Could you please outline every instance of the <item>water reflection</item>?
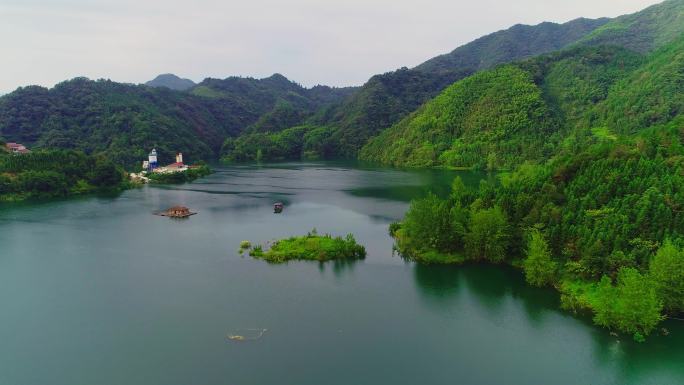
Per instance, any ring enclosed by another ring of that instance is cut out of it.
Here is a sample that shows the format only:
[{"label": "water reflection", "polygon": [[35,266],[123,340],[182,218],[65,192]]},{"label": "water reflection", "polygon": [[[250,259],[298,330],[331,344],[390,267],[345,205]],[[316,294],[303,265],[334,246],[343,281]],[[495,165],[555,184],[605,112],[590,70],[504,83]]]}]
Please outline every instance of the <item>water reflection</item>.
[{"label": "water reflection", "polygon": [[[600,367],[610,371],[615,378],[606,383],[625,384],[673,384],[682,379],[682,371],[676,368],[684,361],[684,353],[681,348],[684,344],[684,329],[681,321],[667,321],[662,325],[670,331],[670,336],[663,336],[659,330],[644,343],[636,343],[628,336],[613,337],[607,330],[594,326],[589,315],[574,315],[561,311],[559,305],[559,294],[550,288],[535,288],[527,285],[521,272],[509,267],[481,265],[447,266],[415,264],[412,268],[416,290],[424,304],[435,312],[448,314],[450,308],[476,308],[483,313],[483,317],[494,325],[516,328],[516,322],[533,327],[535,338],[542,340],[546,337],[559,338],[557,334],[565,328],[577,329],[576,337],[586,338],[591,347],[590,359]],[[495,333],[497,330],[478,331],[471,327],[470,331],[473,335]],[[515,308],[520,308],[522,319],[514,320]]]},{"label": "water reflection", "polygon": [[342,278],[346,274],[350,274],[354,272],[355,267],[361,260],[337,259],[339,260],[335,260],[323,262],[317,262],[319,271],[323,275],[325,275],[327,271],[331,271],[336,278]]},{"label": "water reflection", "polygon": [[[558,294],[550,289],[530,288],[517,270],[499,266],[429,266],[407,263],[391,256],[392,241],[387,234],[387,224],[402,217],[413,194],[447,191],[455,172],[382,169],[375,167],[347,167],[340,163],[301,163],[217,168],[217,172],[192,184],[166,187],[150,186],[129,191],[114,199],[87,198],[27,205],[0,213],[0,304],[0,333],[5,348],[0,349],[0,362],[13,370],[0,372],[6,383],[43,383],[70,385],[74,383],[127,384],[186,384],[196,380],[204,384],[350,383],[441,384],[449,381],[470,384],[567,384],[666,385],[683,383],[683,328],[671,321],[669,337],[655,337],[640,345],[624,338],[619,343],[604,330],[592,326],[589,318],[576,317],[558,310]],[[295,262],[275,266],[237,253],[241,240],[259,243],[305,233],[313,228],[339,236],[351,232],[369,251],[365,261]],[[267,327],[270,333],[257,344],[225,344],[225,333],[232,327]],[[168,221],[150,213],[180,203],[200,213],[183,222]],[[284,214],[274,216],[272,205],[276,200],[286,203]],[[36,372],[36,361],[51,364]]]},{"label": "water reflection", "polygon": [[415,264],[413,268],[413,273],[417,288],[425,300],[438,304],[449,301],[451,297],[458,295],[459,290],[462,286],[461,272],[459,266],[451,266]]}]

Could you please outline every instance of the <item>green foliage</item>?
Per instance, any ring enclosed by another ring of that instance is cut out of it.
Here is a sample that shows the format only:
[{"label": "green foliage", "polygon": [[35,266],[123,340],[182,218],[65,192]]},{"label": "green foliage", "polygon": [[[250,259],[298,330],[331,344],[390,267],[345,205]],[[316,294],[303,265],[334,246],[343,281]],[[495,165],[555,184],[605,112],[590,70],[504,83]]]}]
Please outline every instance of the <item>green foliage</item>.
[{"label": "green foliage", "polygon": [[527,282],[535,286],[545,286],[553,283],[557,267],[557,264],[552,259],[550,250],[547,242],[543,234],[537,229],[531,229],[527,250],[527,255],[523,265]]},{"label": "green foliage", "polygon": [[[462,263],[464,253],[468,258],[497,262],[505,261],[517,266],[520,259],[528,281],[535,285],[553,285],[561,290],[561,305],[574,311],[588,309],[597,313],[596,323],[643,337],[661,320],[661,309],[672,314],[681,311],[684,298],[684,257],[681,247],[664,239],[684,240],[684,151],[682,129],[683,117],[666,125],[643,130],[637,136],[623,136],[607,140],[587,130],[576,133],[573,145],[561,147],[558,154],[545,164],[523,164],[512,172],[498,174],[499,183],[482,183],[477,191],[468,188],[458,179],[452,183],[452,192],[446,200],[432,196],[413,202],[400,227],[393,230],[399,252],[405,257],[421,262]],[[533,229],[528,234],[522,229]]]},{"label": "green foliage", "polygon": [[264,79],[229,78],[225,80],[207,79],[191,92],[174,91],[169,89],[122,84],[104,80],[92,81],[81,77],[61,83],[51,89],[33,86],[21,88],[0,98],[0,136],[34,147],[76,149],[89,153],[104,153],[118,164],[130,167],[138,164],[153,147],[160,153],[160,163],[171,162],[175,153],[180,152],[193,159],[209,159],[216,156],[224,139],[241,133],[254,124],[262,129],[279,130],[289,127],[315,111],[348,95],[354,89],[334,89],[326,87],[303,88],[279,75]]},{"label": "green foliage", "polygon": [[675,313],[684,311],[684,249],[679,248],[673,244],[670,240],[666,240],[651,261],[649,271],[651,279],[654,283],[665,308],[671,313]]},{"label": "green foliage", "polygon": [[418,70],[426,72],[442,72],[458,68],[468,69],[473,72],[493,67],[502,64],[559,50],[580,39],[610,21],[604,18],[595,20],[581,18],[562,24],[558,24],[547,22],[532,26],[518,24],[508,29],[490,34],[458,48],[448,54],[436,57],[418,66]]},{"label": "green foliage", "polygon": [[88,156],[80,152],[63,150],[54,150],[50,151],[35,151],[28,154],[18,155],[0,155],[0,200],[19,200],[31,198],[38,198],[61,197],[92,192],[101,190],[122,189],[126,183],[124,172],[110,161],[101,156]]},{"label": "green foliage", "polygon": [[667,123],[684,113],[684,74],[681,70],[684,59],[684,36],[680,36],[644,58],[619,47],[578,47],[476,74],[451,86],[416,112],[369,141],[360,152],[360,158],[398,166],[421,167],[442,166],[458,168],[509,169],[528,161],[546,161],[564,147],[585,145],[576,142],[578,138],[585,138],[588,128],[598,140],[617,140],[620,135],[631,135],[645,128]]},{"label": "green foliage", "polygon": [[541,159],[543,146],[547,136],[555,129],[550,117],[550,113],[542,97],[542,91],[534,82],[531,74],[514,66],[504,66],[496,69],[479,73],[451,86],[412,115],[370,141],[361,151],[360,157],[366,160],[412,167],[444,166],[453,167],[466,167],[493,168],[510,167],[523,156],[530,159]]},{"label": "green foliage", "polygon": [[579,40],[579,44],[588,45],[608,45],[624,47],[639,52],[648,52],[667,44],[684,33],[684,2],[680,0],[667,0],[636,13],[618,17],[598,28],[584,38]]},{"label": "green foliage", "polygon": [[509,230],[508,222],[504,213],[498,206],[492,208],[475,210],[472,214],[468,232],[465,237],[466,254],[472,259],[483,260],[498,263],[503,262],[506,258],[506,252],[510,235]]},{"label": "green foliage", "polygon": [[257,161],[274,161],[300,159],[311,159],[328,158],[333,155],[335,146],[332,142],[330,129],[326,127],[306,126],[299,126],[272,133],[255,132],[243,135],[235,139],[229,138],[224,142],[221,152],[223,161],[230,162]]},{"label": "green foliage", "polygon": [[147,176],[153,183],[168,184],[177,184],[190,182],[194,180],[212,173],[211,169],[205,164],[202,164],[193,166],[184,171],[165,173],[148,173]]},{"label": "green foliage", "polygon": [[[308,125],[328,127],[329,134],[322,140],[331,144],[326,151],[315,151],[325,157],[356,157],[359,150],[369,139],[407,116],[452,83],[483,69],[559,49],[579,39],[608,21],[604,19],[597,20],[579,19],[563,24],[543,23],[536,26],[515,26],[505,31],[497,32],[460,47],[453,52],[430,60],[414,69],[402,68],[396,71],[374,76],[359,90],[337,103],[318,110],[316,114],[305,120]],[[296,114],[292,109],[276,110],[282,127],[289,123],[291,127],[298,125],[295,121],[299,116],[287,121]],[[265,128],[259,124],[258,132],[277,132],[275,128]],[[299,159],[300,155],[293,152],[290,159]],[[198,86],[193,92],[207,92]]]},{"label": "green foliage", "polygon": [[250,251],[250,255],[256,258],[260,258],[272,263],[282,263],[291,260],[307,260],[326,261],[340,259],[348,259],[353,260],[365,258],[366,252],[364,247],[357,244],[353,235],[349,233],[345,238],[337,237],[333,237],[328,234],[321,236],[317,235],[315,231],[305,236],[293,237],[277,241],[265,252],[261,246],[256,246]]},{"label": "green foliage", "polygon": [[435,194],[429,194],[426,198],[413,200],[401,226],[405,239],[403,246],[405,251],[412,250],[418,252],[429,250],[434,250],[445,253],[456,251],[462,248],[463,229],[456,217],[452,215],[451,210],[446,201],[439,199]]},{"label": "green foliage", "polygon": [[684,112],[684,70],[684,35],[681,35],[678,39],[654,52],[646,63],[615,84],[610,90],[605,100],[598,104],[587,120],[589,125],[596,126],[607,126],[611,131],[621,134],[631,134],[646,127],[666,123]]},{"label": "green foliage", "polygon": [[636,340],[640,340],[651,332],[663,318],[660,313],[662,309],[662,303],[658,297],[654,284],[637,270],[633,268],[621,268],[618,274],[617,285],[613,286],[609,277],[603,277],[598,285],[597,299],[594,305],[595,313],[594,321],[599,325],[620,330],[634,335]]}]

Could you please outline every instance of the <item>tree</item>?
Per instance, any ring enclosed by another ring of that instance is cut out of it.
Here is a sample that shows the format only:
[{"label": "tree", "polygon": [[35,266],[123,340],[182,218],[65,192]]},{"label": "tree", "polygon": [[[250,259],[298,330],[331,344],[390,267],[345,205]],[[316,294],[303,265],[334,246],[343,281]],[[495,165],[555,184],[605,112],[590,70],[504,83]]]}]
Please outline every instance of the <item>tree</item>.
[{"label": "tree", "polygon": [[599,284],[596,296],[594,321],[599,325],[611,328],[615,328],[621,331],[632,334],[638,340],[649,334],[663,318],[661,312],[663,306],[657,294],[655,286],[648,276],[643,275],[633,268],[621,268],[618,273],[617,285],[613,286],[607,276],[603,277]]},{"label": "tree", "polygon": [[450,196],[451,200],[458,204],[462,205],[466,204],[466,199],[468,199],[471,194],[471,192],[467,187],[462,180],[460,176],[457,176],[452,182],[451,187],[451,191]]},{"label": "tree", "polygon": [[543,286],[553,283],[555,273],[557,265],[552,259],[548,244],[543,234],[537,229],[533,229],[530,234],[527,251],[527,257],[524,262],[523,266],[527,282],[535,286]]},{"label": "tree", "polygon": [[89,182],[96,187],[106,187],[117,186],[122,182],[123,178],[122,174],[112,162],[104,158],[100,157],[96,160],[94,169],[90,174],[90,178]]},{"label": "tree", "polygon": [[470,230],[466,235],[465,243],[468,256],[473,259],[482,259],[494,262],[503,262],[505,258],[509,237],[508,222],[504,213],[498,206],[492,208],[479,210],[472,214],[469,226]]},{"label": "tree", "polygon": [[650,276],[654,283],[658,293],[663,302],[665,309],[670,312],[684,311],[684,251],[676,247],[670,240],[666,240],[653,258],[650,263]]},{"label": "tree", "polygon": [[402,225],[402,229],[404,229],[410,248],[417,250],[428,250],[430,249],[443,252],[447,252],[455,250],[458,244],[452,224],[452,216],[447,202],[430,193],[426,198],[413,200]]}]

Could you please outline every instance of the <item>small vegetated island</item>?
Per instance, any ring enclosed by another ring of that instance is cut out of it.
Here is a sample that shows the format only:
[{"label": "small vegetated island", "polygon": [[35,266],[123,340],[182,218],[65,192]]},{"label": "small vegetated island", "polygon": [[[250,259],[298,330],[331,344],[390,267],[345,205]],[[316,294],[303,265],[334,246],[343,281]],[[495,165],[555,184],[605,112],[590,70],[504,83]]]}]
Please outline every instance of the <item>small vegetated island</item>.
[{"label": "small vegetated island", "polygon": [[352,234],[348,234],[345,238],[339,237],[334,237],[329,234],[319,235],[315,230],[304,236],[296,236],[276,241],[266,250],[260,245],[252,246],[247,242],[241,243],[241,250],[249,249],[249,255],[255,258],[262,259],[272,263],[283,263],[292,260],[304,260],[325,261],[346,259],[347,260],[353,260],[364,259],[366,255],[366,251],[364,246],[358,244]]}]

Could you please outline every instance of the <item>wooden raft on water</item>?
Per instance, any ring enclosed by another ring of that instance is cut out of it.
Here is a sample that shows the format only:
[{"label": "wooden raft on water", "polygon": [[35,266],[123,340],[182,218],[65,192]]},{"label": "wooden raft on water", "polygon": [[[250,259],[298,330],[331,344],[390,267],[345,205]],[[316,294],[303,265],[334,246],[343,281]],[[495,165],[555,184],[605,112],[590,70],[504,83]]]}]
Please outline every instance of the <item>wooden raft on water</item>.
[{"label": "wooden raft on water", "polygon": [[164,216],[168,217],[177,218],[186,218],[192,215],[198,214],[195,212],[191,212],[187,207],[181,206],[174,206],[162,212],[156,213],[156,215]]}]

